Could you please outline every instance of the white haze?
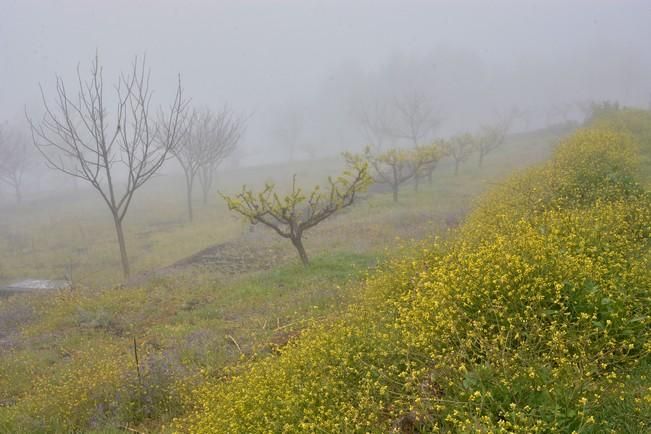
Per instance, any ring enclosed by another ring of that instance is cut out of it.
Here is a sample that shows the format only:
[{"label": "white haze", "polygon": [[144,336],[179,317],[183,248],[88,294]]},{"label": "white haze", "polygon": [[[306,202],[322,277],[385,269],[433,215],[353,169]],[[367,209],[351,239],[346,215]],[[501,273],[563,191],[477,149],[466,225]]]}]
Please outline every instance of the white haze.
[{"label": "white haze", "polygon": [[566,118],[579,119],[576,109],[561,111],[583,100],[617,100],[627,105],[647,106],[651,100],[651,2],[644,0],[437,1],[389,0],[240,0],[236,1],[160,0],[0,0],[0,120],[24,124],[24,109],[37,114],[40,109],[38,83],[52,96],[55,73],[61,75],[72,87],[78,62],[84,72],[97,49],[105,69],[105,82],[110,85],[119,71],[126,70],[134,55],[147,54],[157,101],[163,103],[171,98],[177,72],[181,74],[185,91],[195,105],[218,108],[227,103],[242,114],[250,115],[249,127],[242,143],[244,163],[255,164],[288,158],[280,129],[294,116],[300,116],[299,157],[306,157],[310,146],[320,155],[330,155],[364,144],[355,113],[360,106],[415,90],[430,96],[442,120],[440,135],[474,127],[515,106],[530,113],[530,128]]}]

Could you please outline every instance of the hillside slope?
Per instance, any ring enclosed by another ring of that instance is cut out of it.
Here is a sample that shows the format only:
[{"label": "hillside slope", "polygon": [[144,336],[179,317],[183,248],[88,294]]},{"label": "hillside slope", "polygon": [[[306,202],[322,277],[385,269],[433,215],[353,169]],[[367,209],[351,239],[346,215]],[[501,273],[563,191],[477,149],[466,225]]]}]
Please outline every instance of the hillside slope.
[{"label": "hillside slope", "polygon": [[[275,356],[234,368],[227,377],[207,382],[187,397],[191,410],[175,423],[177,431],[197,433],[314,432],[648,432],[651,428],[651,388],[649,363],[651,324],[650,273],[651,197],[640,183],[640,165],[651,144],[620,122],[606,126],[603,119],[593,127],[579,131],[561,143],[550,162],[520,174],[488,193],[464,226],[450,241],[424,243],[418,256],[398,259],[367,278],[360,299],[340,319],[312,326]],[[644,116],[648,123],[650,114],[635,112],[616,116]]]}]

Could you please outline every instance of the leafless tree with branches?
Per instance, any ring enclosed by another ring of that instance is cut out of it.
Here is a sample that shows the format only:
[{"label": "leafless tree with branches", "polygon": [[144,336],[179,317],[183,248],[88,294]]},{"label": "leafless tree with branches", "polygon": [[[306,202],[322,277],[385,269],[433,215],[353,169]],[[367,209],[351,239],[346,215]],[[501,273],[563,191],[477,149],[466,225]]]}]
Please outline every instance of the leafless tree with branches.
[{"label": "leafless tree with branches", "polygon": [[203,146],[207,149],[203,156],[204,160],[202,164],[199,165],[198,176],[202,191],[203,205],[207,204],[210,191],[214,183],[214,177],[217,170],[223,160],[233,153],[246,129],[247,118],[239,116],[228,106],[224,106],[218,113],[205,112],[199,118],[200,120],[197,131],[204,137],[205,142]]},{"label": "leafless tree with branches", "polygon": [[27,138],[22,132],[6,124],[0,125],[0,182],[5,184],[14,190],[17,205],[22,202],[22,187],[25,174],[32,160],[27,143]]},{"label": "leafless tree with branches", "polygon": [[376,101],[372,106],[365,106],[360,109],[358,115],[359,122],[362,128],[362,131],[367,142],[373,147],[375,152],[382,152],[386,144],[393,145],[393,138],[391,132],[391,128],[389,120],[388,108],[386,105]]},{"label": "leafless tree with branches", "polygon": [[[239,129],[234,128],[224,131],[225,124],[224,111],[216,115],[208,108],[199,111],[195,110],[188,116],[183,129],[183,134],[178,146],[170,151],[183,169],[186,183],[186,193],[188,217],[191,222],[193,218],[193,206],[192,201],[194,182],[197,176],[212,183],[212,174],[217,164],[233,152],[239,137],[232,134]],[[207,201],[208,185],[204,197]]]},{"label": "leafless tree with branches", "polygon": [[463,134],[459,134],[447,140],[442,144],[446,154],[454,160],[454,173],[457,177],[460,165],[466,161],[476,149],[476,143],[477,139],[471,133],[467,133]]},{"label": "leafless tree with branches", "polygon": [[412,92],[402,95],[394,100],[394,105],[397,116],[397,120],[390,129],[391,134],[396,138],[406,140],[415,147],[423,144],[431,139],[434,132],[440,123],[440,121],[430,100],[421,92]]},{"label": "leafless tree with branches", "polygon": [[[122,269],[125,279],[129,277],[130,270],[123,228],[123,222],[136,191],[154,176],[164,163],[180,139],[182,126],[187,107],[179,78],[173,102],[167,110],[161,109],[157,118],[152,112],[151,106],[150,71],[146,66],[146,60],[136,57],[128,73],[120,75],[115,88],[115,99],[112,103],[105,101],[105,93],[102,69],[97,54],[91,64],[89,79],[83,79],[79,66],[77,70],[77,89],[73,92],[69,91],[62,78],[56,77],[56,93],[53,102],[49,102],[41,86],[41,91],[44,113],[41,121],[35,121],[27,114],[34,144],[52,168],[89,183],[99,194],[110,210],[114,223],[120,251]],[[111,117],[107,107],[114,104],[114,112]]]},{"label": "leafless tree with branches", "polygon": [[489,125],[483,125],[476,136],[475,145],[479,155],[478,166],[482,168],[485,157],[499,147],[505,142],[507,136],[513,125],[514,120],[518,114],[515,108],[509,111],[503,112],[496,112],[496,116],[497,120],[493,123]]},{"label": "leafless tree with branches", "polygon": [[[384,103],[378,101],[370,107],[364,107],[360,112],[359,118],[363,133],[373,147],[375,152],[380,153],[384,151],[384,146],[386,142],[392,147],[401,142],[405,142],[415,149],[429,145],[433,138],[433,134],[440,124],[440,120],[430,100],[421,92],[406,92]],[[408,178],[414,180],[415,187],[418,188],[419,178],[426,175],[431,182],[432,172],[436,166],[434,162],[430,165],[426,164],[419,168],[418,172]]]},{"label": "leafless tree with branches", "polygon": [[294,161],[296,154],[297,148],[304,132],[304,119],[301,113],[296,109],[292,109],[282,114],[279,120],[276,128],[273,132],[277,140],[280,142],[281,146],[286,146],[289,153],[289,160]]},{"label": "leafless tree with branches", "polygon": [[[440,120],[431,102],[425,94],[421,92],[413,91],[402,95],[394,100],[394,105],[397,116],[397,120],[392,127],[391,132],[395,138],[405,140],[415,148],[423,146],[433,139],[433,134],[440,124]],[[425,175],[431,185],[432,180],[432,174],[437,164],[427,164],[414,177],[414,185],[417,191],[421,176]]]}]

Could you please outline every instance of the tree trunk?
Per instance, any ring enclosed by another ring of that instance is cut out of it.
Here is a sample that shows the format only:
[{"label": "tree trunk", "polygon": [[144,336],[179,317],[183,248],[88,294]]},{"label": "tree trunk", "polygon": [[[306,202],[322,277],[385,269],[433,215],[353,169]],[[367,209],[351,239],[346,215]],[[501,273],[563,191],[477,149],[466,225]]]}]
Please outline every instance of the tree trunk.
[{"label": "tree trunk", "polygon": [[129,279],[130,271],[125,240],[122,226],[122,222],[118,216],[114,215],[114,222],[118,241],[120,252],[121,258],[121,262],[123,273],[125,280]]},{"label": "tree trunk", "polygon": [[208,204],[208,188],[204,187],[202,187],[202,202],[204,206]]},{"label": "tree trunk", "polygon": [[191,184],[187,184],[187,208],[189,221],[191,222],[193,221],[193,217],[192,196],[192,188]]},{"label": "tree trunk", "polygon": [[194,182],[193,176],[186,175],[186,188],[187,208],[189,221],[192,222],[193,220],[193,211],[192,200],[193,184],[193,180]]},{"label": "tree trunk", "polygon": [[202,170],[199,174],[199,180],[201,185],[202,191],[202,201],[204,206],[208,204],[209,193],[211,188],[213,179],[212,178],[213,175],[211,171],[215,169],[206,168],[202,168]]},{"label": "tree trunk", "polygon": [[307,254],[302,243],[301,237],[298,237],[290,239],[297,250],[302,263],[305,266],[309,265],[309,262]]},{"label": "tree trunk", "polygon": [[418,192],[419,188],[419,184],[420,178],[417,174],[414,178],[414,191],[417,192]]},{"label": "tree trunk", "polygon": [[481,168],[482,167],[485,154],[484,152],[480,151],[479,156],[479,168]]},{"label": "tree trunk", "polygon": [[432,185],[433,183],[433,170],[434,169],[430,170],[429,169],[427,177],[429,185]]},{"label": "tree trunk", "polygon": [[393,200],[393,201],[397,203],[398,201],[398,186],[399,185],[395,184],[392,186]]},{"label": "tree trunk", "polygon": [[459,172],[459,167],[460,163],[459,160],[455,160],[455,166],[454,175],[457,176]]},{"label": "tree trunk", "polygon": [[22,194],[20,186],[21,185],[17,183],[15,184],[14,185],[16,202],[17,204],[21,204],[22,202]]}]

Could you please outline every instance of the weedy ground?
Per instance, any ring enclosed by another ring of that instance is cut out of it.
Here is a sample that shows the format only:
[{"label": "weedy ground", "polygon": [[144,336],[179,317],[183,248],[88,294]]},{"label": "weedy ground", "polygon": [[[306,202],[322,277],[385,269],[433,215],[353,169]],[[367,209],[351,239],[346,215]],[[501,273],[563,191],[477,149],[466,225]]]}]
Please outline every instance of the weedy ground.
[{"label": "weedy ground", "polygon": [[[188,396],[205,382],[233,374],[224,369],[275,355],[304,329],[324,324],[341,315],[360,295],[359,283],[389,257],[412,256],[422,247],[410,241],[438,234],[445,237],[449,228],[462,223],[478,194],[499,184],[515,169],[546,158],[561,132],[548,131],[518,136],[488,158],[480,171],[471,160],[456,177],[450,164],[444,162],[436,170],[432,185],[422,184],[416,193],[410,184],[402,189],[399,203],[394,204],[389,193],[370,193],[348,211],[308,232],[305,245],[313,261],[307,269],[300,265],[290,244],[257,226],[251,233],[248,225],[228,214],[223,204],[215,199],[205,207],[199,203],[194,223],[185,222],[182,191],[174,188],[178,180],[160,179],[159,184],[143,192],[126,223],[128,243],[135,274],[131,281],[121,285],[111,224],[99,203],[86,193],[68,204],[33,202],[10,214],[1,248],[2,280],[27,277],[60,277],[71,272],[76,288],[43,295],[29,295],[0,299],[0,432],[119,432],[130,429],[145,432],[170,431],[171,420],[187,412]],[[220,187],[232,192],[243,182],[258,185],[271,178],[282,184],[295,172],[312,184],[338,168],[338,160],[296,164],[222,174]]]}]

